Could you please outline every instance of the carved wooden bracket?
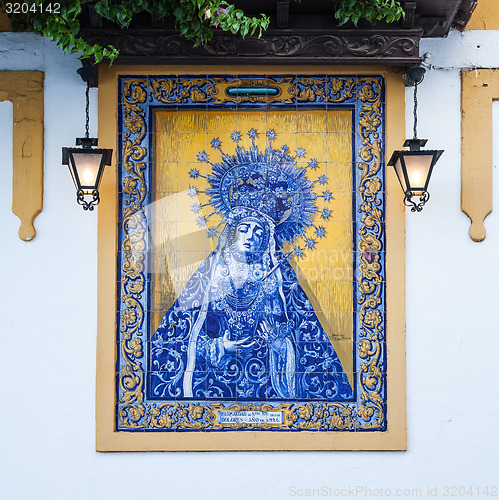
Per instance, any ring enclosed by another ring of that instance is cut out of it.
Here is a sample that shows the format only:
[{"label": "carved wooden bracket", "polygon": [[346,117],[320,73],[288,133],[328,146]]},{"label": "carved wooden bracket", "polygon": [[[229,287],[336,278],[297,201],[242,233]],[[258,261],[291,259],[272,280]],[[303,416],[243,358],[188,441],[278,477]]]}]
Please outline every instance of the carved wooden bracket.
[{"label": "carved wooden bracket", "polygon": [[43,115],[43,89],[44,73],[37,71],[0,71],[0,101],[7,100],[13,102],[13,180],[12,211],[21,221],[19,236],[23,241],[30,241],[36,236],[34,221],[37,215],[41,213],[43,205],[43,162],[44,140]]},{"label": "carved wooden bracket", "polygon": [[353,64],[412,65],[421,63],[419,52],[419,42],[423,33],[422,29],[404,29],[377,31],[357,29],[344,29],[330,30],[326,33],[302,30],[268,30],[259,37],[250,37],[244,38],[225,33],[216,33],[211,41],[194,48],[192,41],[187,40],[172,30],[144,30],[140,31],[120,30],[115,31],[81,28],[81,35],[90,44],[113,45],[121,52],[116,62],[120,64],[262,64],[266,65],[285,64]]},{"label": "carved wooden bracket", "polygon": [[499,99],[499,70],[493,69],[480,69],[482,70],[463,71],[461,75],[462,83],[462,101],[461,110],[462,114],[461,129],[462,140],[461,147],[461,209],[471,220],[469,235],[474,242],[482,242],[486,236],[484,220],[492,211],[493,202],[492,191],[493,164],[492,155],[492,102]]}]

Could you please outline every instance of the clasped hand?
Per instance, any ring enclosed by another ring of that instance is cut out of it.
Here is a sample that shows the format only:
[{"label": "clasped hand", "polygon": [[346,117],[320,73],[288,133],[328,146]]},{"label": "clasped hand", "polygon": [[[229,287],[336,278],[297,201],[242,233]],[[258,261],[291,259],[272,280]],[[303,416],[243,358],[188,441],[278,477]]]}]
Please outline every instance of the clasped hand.
[{"label": "clasped hand", "polygon": [[225,351],[230,353],[234,352],[238,349],[245,349],[249,348],[255,344],[255,341],[251,341],[251,337],[248,336],[240,340],[230,340],[230,333],[227,329],[224,334],[222,339],[223,345]]}]

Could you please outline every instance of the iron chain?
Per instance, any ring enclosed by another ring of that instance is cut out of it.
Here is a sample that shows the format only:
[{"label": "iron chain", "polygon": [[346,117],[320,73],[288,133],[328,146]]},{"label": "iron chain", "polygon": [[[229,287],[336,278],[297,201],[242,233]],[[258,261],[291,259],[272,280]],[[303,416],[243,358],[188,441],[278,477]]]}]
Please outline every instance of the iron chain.
[{"label": "iron chain", "polygon": [[87,81],[86,92],[86,109],[85,107],[86,112],[85,137],[88,138],[89,138],[89,84]]},{"label": "iron chain", "polygon": [[418,103],[417,98],[417,91],[418,83],[415,83],[414,88],[414,126],[413,131],[414,135],[414,139],[417,139],[417,107]]}]

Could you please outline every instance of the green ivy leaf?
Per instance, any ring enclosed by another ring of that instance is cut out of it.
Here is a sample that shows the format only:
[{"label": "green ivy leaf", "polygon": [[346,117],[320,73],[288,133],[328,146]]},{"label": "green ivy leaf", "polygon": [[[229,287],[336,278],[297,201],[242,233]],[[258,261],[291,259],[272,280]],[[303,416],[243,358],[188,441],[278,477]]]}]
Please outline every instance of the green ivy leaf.
[{"label": "green ivy leaf", "polygon": [[[213,29],[218,28],[243,37],[257,33],[260,37],[263,30],[267,29],[270,23],[269,18],[261,13],[259,17],[247,17],[244,12],[224,0],[123,0],[117,3],[106,0],[74,0],[61,3],[61,14],[36,12],[25,15],[9,15],[13,29],[21,31],[32,31],[53,39],[57,46],[66,53],[82,52],[84,56],[93,56],[96,63],[101,62],[105,56],[111,62],[118,56],[118,50],[111,46],[103,48],[98,45],[90,45],[78,36],[80,25],[78,19],[82,12],[83,3],[92,3],[97,13],[104,18],[117,24],[123,28],[128,27],[134,16],[142,12],[147,12],[161,18],[172,16],[181,35],[193,41],[195,46],[205,43],[213,38]],[[355,26],[362,18],[372,23],[383,19],[389,22],[395,22],[402,18],[405,14],[399,0],[335,0],[333,13],[341,26],[350,20]],[[24,0],[30,4],[42,5],[45,0]],[[0,0],[0,5],[5,12],[6,0]],[[211,16],[205,17],[208,8]]]}]

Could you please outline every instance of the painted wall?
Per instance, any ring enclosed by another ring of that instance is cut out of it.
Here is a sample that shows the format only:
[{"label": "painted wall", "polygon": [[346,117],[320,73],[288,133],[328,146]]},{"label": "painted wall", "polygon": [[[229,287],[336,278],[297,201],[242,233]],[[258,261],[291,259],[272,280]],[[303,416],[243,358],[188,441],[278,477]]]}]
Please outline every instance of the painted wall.
[{"label": "painted wall", "polygon": [[[12,105],[0,102],[0,148],[3,158],[0,200],[2,283],[0,295],[0,335],[3,383],[0,417],[0,497],[7,499],[186,499],[267,498],[275,500],[307,495],[368,498],[372,496],[427,497],[429,490],[444,499],[446,486],[481,488],[498,484],[496,416],[499,412],[496,360],[499,344],[496,307],[499,266],[499,213],[492,213],[486,221],[487,239],[478,245],[468,238],[468,218],[460,212],[460,81],[458,69],[430,70],[419,90],[419,135],[430,139],[428,146],[445,150],[430,185],[432,198],[421,214],[407,213],[407,377],[408,451],[384,453],[355,452],[197,453],[141,453],[99,454],[94,451],[94,418],[96,323],[96,214],[86,213],[76,205],[70,176],[61,165],[61,147],[71,145],[84,131],[84,86],[75,71],[79,65],[75,57],[64,57],[51,43],[32,35],[0,34],[0,70],[45,70],[45,188],[43,213],[36,219],[37,238],[28,244],[17,239],[18,220],[11,212],[11,133]],[[442,67],[479,65],[499,68],[499,32],[452,33],[447,39],[424,41],[422,51],[432,53],[431,64]],[[407,136],[412,135],[412,89],[407,90]],[[91,131],[96,132],[96,91],[92,91]],[[494,109],[496,142],[499,146],[499,104]],[[499,180],[496,176],[495,195],[499,199]],[[499,148],[495,149],[495,166],[499,161]]]}]

